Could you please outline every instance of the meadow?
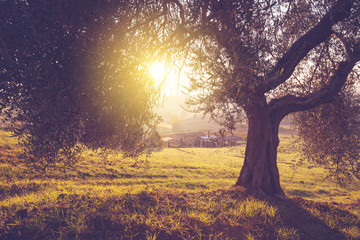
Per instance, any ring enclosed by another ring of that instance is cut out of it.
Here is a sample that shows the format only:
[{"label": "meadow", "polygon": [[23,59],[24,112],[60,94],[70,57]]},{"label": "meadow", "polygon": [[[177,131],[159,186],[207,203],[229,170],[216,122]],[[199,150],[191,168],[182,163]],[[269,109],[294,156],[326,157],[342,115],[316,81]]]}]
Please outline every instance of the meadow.
[{"label": "meadow", "polygon": [[360,182],[354,182],[343,189],[327,176],[326,170],[309,163],[299,165],[299,155],[294,146],[292,135],[282,135],[279,149],[278,162],[282,186],[288,198],[280,199],[264,196],[253,196],[240,187],[232,187],[238,177],[244,157],[244,146],[226,148],[208,149],[203,148],[159,149],[153,152],[149,157],[143,156],[138,159],[123,159],[121,155],[113,154],[104,154],[87,150],[83,152],[77,165],[70,169],[51,169],[44,173],[27,167],[16,157],[20,150],[15,139],[10,137],[10,133],[0,132],[0,239],[167,239],[205,239],[209,240],[222,239],[306,239],[360,239]]}]

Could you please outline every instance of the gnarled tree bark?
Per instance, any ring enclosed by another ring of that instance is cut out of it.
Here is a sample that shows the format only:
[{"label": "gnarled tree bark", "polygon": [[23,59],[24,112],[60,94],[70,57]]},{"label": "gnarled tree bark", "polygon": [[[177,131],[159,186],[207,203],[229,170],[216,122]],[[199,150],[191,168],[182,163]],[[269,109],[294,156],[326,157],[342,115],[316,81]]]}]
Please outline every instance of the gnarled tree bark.
[{"label": "gnarled tree bark", "polygon": [[279,144],[278,131],[280,122],[276,116],[273,116],[266,102],[265,96],[262,96],[259,103],[248,108],[245,109],[248,117],[248,129],[247,142],[244,163],[239,178],[235,185],[244,187],[251,191],[256,192],[262,191],[271,195],[284,195],[283,191],[280,185],[279,174],[277,166],[277,149]]},{"label": "gnarled tree bark", "polygon": [[274,99],[268,103],[266,101],[265,93],[277,87],[288,79],[293,73],[295,68],[304,57],[315,47],[330,37],[333,32],[332,27],[333,25],[349,16],[352,4],[351,0],[338,1],[336,5],[324,16],[318,24],[297,40],[278,62],[265,78],[267,79],[262,86],[259,86],[256,93],[251,98],[253,102],[244,108],[248,118],[248,130],[247,141],[244,164],[241,170],[240,175],[235,185],[244,187],[253,192],[263,192],[270,195],[285,195],[280,185],[279,173],[277,165],[277,149],[279,144],[278,131],[281,120],[290,113],[307,110],[331,101],[340,91],[353,67],[360,61],[360,50],[355,48],[352,52],[348,52],[348,59],[338,65],[334,72],[333,76],[329,79],[328,84],[318,91],[303,97],[288,95],[278,99]]},{"label": "gnarled tree bark", "polygon": [[289,114],[294,112],[307,110],[331,101],[340,91],[355,64],[360,61],[360,52],[353,52],[350,56],[348,61],[344,61],[339,65],[332,78],[330,79],[329,84],[319,91],[304,97],[297,97],[292,95],[288,95],[282,98],[273,100],[269,103],[266,103],[266,99],[264,95],[257,98],[256,103],[245,109],[248,119],[248,130],[247,141],[244,164],[241,170],[240,175],[235,185],[244,187],[253,192],[261,191],[270,195],[285,195],[280,185],[279,173],[276,160],[277,158],[277,150],[279,143],[278,132],[280,123],[283,118]]}]

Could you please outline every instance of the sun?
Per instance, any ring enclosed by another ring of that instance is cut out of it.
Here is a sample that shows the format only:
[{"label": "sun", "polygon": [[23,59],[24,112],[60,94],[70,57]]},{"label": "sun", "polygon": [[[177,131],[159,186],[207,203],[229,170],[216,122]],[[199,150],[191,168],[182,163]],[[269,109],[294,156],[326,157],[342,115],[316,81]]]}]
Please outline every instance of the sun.
[{"label": "sun", "polygon": [[154,82],[156,87],[157,87],[161,90],[161,94],[168,96],[173,95],[178,95],[181,90],[183,86],[186,86],[188,81],[186,77],[178,72],[175,71],[174,67],[169,67],[168,64],[158,61],[151,64],[149,70],[151,76]]},{"label": "sun", "polygon": [[165,64],[161,62],[156,62],[152,64],[150,68],[150,73],[152,77],[157,85],[161,84],[165,79],[166,77],[166,71]]}]

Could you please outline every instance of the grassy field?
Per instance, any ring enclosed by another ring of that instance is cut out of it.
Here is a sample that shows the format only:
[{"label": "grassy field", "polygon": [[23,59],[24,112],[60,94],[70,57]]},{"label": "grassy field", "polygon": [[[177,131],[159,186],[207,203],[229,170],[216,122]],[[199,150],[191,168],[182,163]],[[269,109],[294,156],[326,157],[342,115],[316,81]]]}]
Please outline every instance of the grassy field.
[{"label": "grassy field", "polygon": [[26,167],[17,160],[16,155],[19,151],[15,139],[9,137],[8,133],[0,132],[0,239],[165,239],[298,239],[360,239],[360,182],[349,185],[345,190],[326,178],[326,170],[309,164],[297,166],[299,155],[293,147],[292,137],[288,135],[281,136],[278,161],[282,186],[289,199],[260,198],[249,195],[241,188],[232,187],[236,180],[242,165],[244,153],[244,147],[213,149],[187,148],[181,149],[164,149],[154,153],[148,158],[144,157],[137,160],[124,159],[119,155],[102,155],[87,150],[83,153],[79,162],[71,171],[51,170],[45,173],[40,173]]}]

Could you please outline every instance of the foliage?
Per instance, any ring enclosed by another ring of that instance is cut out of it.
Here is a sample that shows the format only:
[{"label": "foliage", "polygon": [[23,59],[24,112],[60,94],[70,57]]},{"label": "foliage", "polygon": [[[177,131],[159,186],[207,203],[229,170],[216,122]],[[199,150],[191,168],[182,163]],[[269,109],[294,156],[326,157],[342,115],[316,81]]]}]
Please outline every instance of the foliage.
[{"label": "foliage", "polygon": [[127,23],[136,17],[134,2],[126,1],[111,2],[107,1],[94,2],[84,0],[75,2],[71,1],[1,1],[0,6],[1,22],[0,26],[1,46],[0,50],[1,64],[0,68],[1,76],[0,99],[2,114],[6,116],[7,123],[12,122],[10,129],[21,138],[25,150],[24,155],[31,163],[44,169],[58,162],[72,165],[81,151],[79,143],[92,148],[105,148],[124,151],[130,156],[138,156],[145,148],[142,139],[153,130],[157,119],[154,109],[158,94],[147,68],[150,59],[157,52],[143,51],[144,46],[151,44],[149,39],[136,37],[136,33],[127,32]]},{"label": "foliage", "polygon": [[359,96],[354,92],[347,90],[349,92],[338,95],[331,103],[325,104],[317,108],[308,111],[297,113],[294,119],[294,123],[301,141],[302,155],[306,159],[327,167],[336,178],[339,183],[343,184],[351,180],[353,177],[360,178],[360,141],[359,137],[360,133],[359,119],[360,115],[359,102]]}]

